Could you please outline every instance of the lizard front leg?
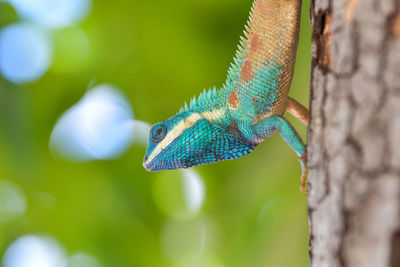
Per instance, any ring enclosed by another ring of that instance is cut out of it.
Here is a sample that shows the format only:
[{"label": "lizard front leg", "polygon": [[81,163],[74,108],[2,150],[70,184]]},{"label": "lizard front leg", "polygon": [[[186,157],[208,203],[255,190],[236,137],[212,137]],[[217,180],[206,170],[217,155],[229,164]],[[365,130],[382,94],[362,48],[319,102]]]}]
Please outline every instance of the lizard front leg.
[{"label": "lizard front leg", "polygon": [[307,193],[307,176],[308,170],[306,162],[307,155],[306,152],[306,148],[300,137],[294,128],[290,124],[287,120],[282,117],[278,115],[273,115],[262,120],[255,124],[253,127],[254,132],[258,138],[264,139],[270,136],[275,130],[279,132],[282,137],[296,153],[298,155],[301,165],[302,169],[301,186],[301,192],[306,195]]}]

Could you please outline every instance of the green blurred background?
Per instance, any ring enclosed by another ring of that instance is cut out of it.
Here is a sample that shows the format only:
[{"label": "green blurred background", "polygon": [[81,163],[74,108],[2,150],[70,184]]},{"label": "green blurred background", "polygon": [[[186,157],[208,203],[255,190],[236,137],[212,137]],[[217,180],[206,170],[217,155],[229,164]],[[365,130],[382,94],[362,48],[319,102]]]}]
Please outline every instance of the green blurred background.
[{"label": "green blurred background", "polygon": [[[134,111],[134,118],[153,124],[175,114],[186,101],[206,88],[222,86],[252,5],[250,0],[203,0],[135,1],[129,0],[107,1],[93,0],[87,16],[73,25],[48,30],[53,46],[51,65],[46,73],[36,81],[15,84],[0,75],[0,258],[4,256],[10,245],[24,235],[53,238],[70,266],[169,266],[212,267],[277,266],[281,267],[308,266],[308,230],[306,197],[300,194],[299,181],[301,170],[296,155],[278,135],[274,135],[246,157],[194,168],[195,172],[183,173],[179,171],[148,173],[141,165],[146,146],[137,141],[118,157],[110,160],[70,161],[52,152],[49,147],[49,140],[54,127],[61,115],[80,100],[90,88],[103,83],[111,84],[122,92]],[[307,106],[310,74],[310,48],[309,1],[304,1],[300,41],[294,80],[290,95]],[[0,2],[0,25],[1,29],[24,20],[9,2]],[[185,175],[197,175],[197,192],[200,196],[196,211],[191,210],[188,201]],[[305,141],[307,128],[288,115],[289,119]],[[77,254],[90,256],[91,261],[71,260]],[[22,202],[17,211],[13,210],[13,203]]]}]

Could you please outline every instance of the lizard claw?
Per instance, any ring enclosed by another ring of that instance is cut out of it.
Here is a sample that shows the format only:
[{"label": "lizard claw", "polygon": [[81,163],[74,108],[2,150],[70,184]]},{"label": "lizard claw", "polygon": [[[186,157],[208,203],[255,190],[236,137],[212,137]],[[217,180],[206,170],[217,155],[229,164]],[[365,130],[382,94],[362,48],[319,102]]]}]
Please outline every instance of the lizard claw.
[{"label": "lizard claw", "polygon": [[308,182],[307,177],[308,173],[307,158],[307,154],[305,151],[304,153],[299,159],[301,164],[302,170],[302,174],[300,188],[301,193],[306,196],[308,195]]}]

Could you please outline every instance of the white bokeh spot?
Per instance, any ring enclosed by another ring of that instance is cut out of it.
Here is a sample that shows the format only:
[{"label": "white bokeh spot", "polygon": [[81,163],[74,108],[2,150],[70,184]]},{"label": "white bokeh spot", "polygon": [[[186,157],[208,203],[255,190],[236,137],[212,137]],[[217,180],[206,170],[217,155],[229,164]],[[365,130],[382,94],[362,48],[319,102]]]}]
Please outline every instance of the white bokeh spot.
[{"label": "white bokeh spot", "polygon": [[205,189],[203,181],[198,173],[192,169],[182,169],[183,179],[183,188],[184,198],[187,206],[191,213],[196,214],[200,209],[204,201],[205,195]]},{"label": "white bokeh spot", "polygon": [[65,260],[65,255],[64,251],[58,243],[54,239],[47,237],[31,235],[25,235],[18,239],[8,247],[3,258],[2,263],[2,267],[63,267],[63,263]]},{"label": "white bokeh spot", "polygon": [[133,141],[134,128],[133,113],[128,102],[120,91],[111,85],[103,84],[94,88],[84,95],[82,99],[63,114],[56,124],[51,135],[50,144],[51,149],[66,159],[81,161],[99,159],[109,159],[114,158],[120,155],[130,146]]},{"label": "white bokeh spot", "polygon": [[10,81],[17,84],[35,81],[44,75],[47,71],[51,63],[52,57],[52,44],[46,32],[36,26],[25,23],[17,23],[6,27],[0,32],[0,71],[5,78]]},{"label": "white bokeh spot", "polygon": [[64,27],[80,21],[86,17],[91,7],[91,0],[19,0],[8,0],[15,8],[21,17],[35,22],[51,28],[55,28]]}]

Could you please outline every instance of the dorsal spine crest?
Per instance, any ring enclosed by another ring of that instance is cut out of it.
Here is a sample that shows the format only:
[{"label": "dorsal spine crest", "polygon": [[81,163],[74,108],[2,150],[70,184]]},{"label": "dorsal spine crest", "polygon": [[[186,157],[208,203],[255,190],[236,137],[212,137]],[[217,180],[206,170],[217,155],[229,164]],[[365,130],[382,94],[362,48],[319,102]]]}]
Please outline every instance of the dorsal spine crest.
[{"label": "dorsal spine crest", "polygon": [[217,104],[220,100],[220,90],[218,90],[214,87],[208,90],[204,89],[203,91],[196,100],[196,96],[194,96],[191,100],[189,105],[187,105],[186,101],[184,107],[181,108],[179,112],[191,110],[206,110],[209,108],[213,108],[215,104]]}]

